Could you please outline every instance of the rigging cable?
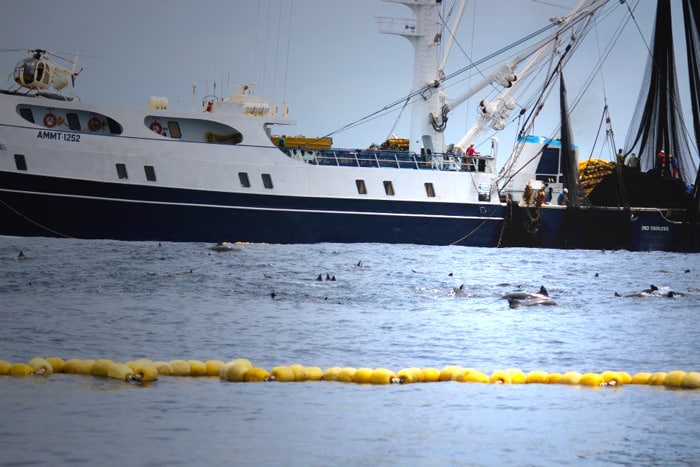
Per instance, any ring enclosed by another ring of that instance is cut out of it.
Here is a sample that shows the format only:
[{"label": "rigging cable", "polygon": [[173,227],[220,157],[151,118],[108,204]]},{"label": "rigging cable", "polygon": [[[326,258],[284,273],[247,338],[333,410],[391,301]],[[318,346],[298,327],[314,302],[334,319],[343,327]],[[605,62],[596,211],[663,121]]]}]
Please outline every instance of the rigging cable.
[{"label": "rigging cable", "polygon": [[[446,76],[442,81],[443,83],[471,69],[476,67],[521,44],[539,35],[556,26],[556,24],[552,23],[548,25],[486,56]],[[372,118],[401,104],[406,100],[410,100],[422,94],[427,89],[434,86],[432,83],[412,92],[407,95],[407,96],[389,103],[380,109],[328,133],[323,137],[328,137],[351,128],[365,122]]]}]

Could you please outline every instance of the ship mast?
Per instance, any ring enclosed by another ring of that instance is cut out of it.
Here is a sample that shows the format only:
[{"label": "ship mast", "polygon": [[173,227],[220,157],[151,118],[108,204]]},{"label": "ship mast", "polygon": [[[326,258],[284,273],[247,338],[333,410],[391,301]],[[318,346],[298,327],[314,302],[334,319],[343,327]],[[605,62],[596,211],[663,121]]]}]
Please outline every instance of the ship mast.
[{"label": "ship mast", "polygon": [[385,17],[377,18],[381,33],[401,35],[410,41],[414,48],[414,60],[412,93],[419,93],[412,101],[410,150],[419,153],[423,150],[438,153],[444,152],[444,136],[441,130],[436,129],[433,119],[441,124],[440,78],[438,68],[440,61],[439,57],[441,38],[439,16],[439,9],[443,0],[383,0],[403,4],[413,10],[414,18],[410,19]]}]

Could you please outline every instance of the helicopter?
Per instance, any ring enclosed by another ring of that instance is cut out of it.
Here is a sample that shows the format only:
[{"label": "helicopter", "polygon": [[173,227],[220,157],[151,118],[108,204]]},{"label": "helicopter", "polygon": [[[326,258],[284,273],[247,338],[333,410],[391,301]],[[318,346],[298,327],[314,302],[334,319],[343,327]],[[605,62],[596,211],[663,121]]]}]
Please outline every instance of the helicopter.
[{"label": "helicopter", "polygon": [[68,85],[68,76],[70,76],[72,86],[75,86],[75,79],[82,70],[75,71],[78,58],[77,54],[70,71],[51,60],[51,54],[45,50],[39,49],[29,50],[33,57],[20,60],[15,67],[14,72],[14,79],[16,83],[25,88],[32,90],[44,91],[52,87],[55,91],[60,91]]}]

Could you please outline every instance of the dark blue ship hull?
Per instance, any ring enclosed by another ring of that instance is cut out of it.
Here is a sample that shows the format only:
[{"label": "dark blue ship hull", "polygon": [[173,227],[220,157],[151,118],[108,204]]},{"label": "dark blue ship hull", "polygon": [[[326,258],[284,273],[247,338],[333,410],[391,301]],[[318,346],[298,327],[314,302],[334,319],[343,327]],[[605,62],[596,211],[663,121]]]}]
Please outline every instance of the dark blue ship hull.
[{"label": "dark blue ship hull", "polygon": [[361,242],[408,243],[438,245],[497,246],[503,225],[504,205],[486,203],[470,204],[299,197],[229,193],[78,180],[13,173],[0,173],[0,234],[20,236],[54,236],[95,239],[213,242],[228,241],[278,243]]}]

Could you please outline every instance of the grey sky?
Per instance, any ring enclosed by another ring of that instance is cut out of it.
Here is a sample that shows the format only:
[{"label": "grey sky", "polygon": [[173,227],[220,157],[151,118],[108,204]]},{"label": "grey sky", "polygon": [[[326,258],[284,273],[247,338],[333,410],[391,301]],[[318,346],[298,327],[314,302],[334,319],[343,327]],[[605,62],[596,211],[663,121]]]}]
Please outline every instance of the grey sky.
[{"label": "grey sky", "polygon": [[[192,84],[196,82],[198,106],[207,89],[222,94],[222,83],[257,81],[256,95],[289,103],[290,117],[299,123],[286,133],[321,136],[401,98],[410,91],[412,47],[403,37],[379,34],[375,20],[377,16],[410,17],[410,10],[403,5],[375,0],[285,0],[126,1],[80,0],[61,1],[35,0],[31,2],[14,2],[0,20],[0,48],[47,48],[69,58],[80,51],[83,71],[78,78],[75,92],[83,101],[131,107],[146,107],[149,96],[168,96],[172,108],[192,108]],[[452,48],[450,72],[469,63],[463,51],[476,60],[548,24],[549,17],[563,15],[577,0],[470,0],[458,37],[459,47]],[[646,51],[641,35],[631,22],[602,70],[618,145],[623,143],[637,98],[646,61]],[[609,5],[614,8],[591,34],[565,72],[571,100],[622,20],[626,7],[614,0]],[[603,84],[598,76],[574,115],[574,138],[582,151],[581,158],[588,157],[603,107]],[[337,146],[362,147],[384,140],[398,115],[394,113],[333,137]],[[447,143],[457,141],[474,121],[475,106],[485,94],[452,113],[446,134]],[[550,137],[558,119],[558,99],[554,95],[535,128],[535,133]],[[655,2],[642,0],[635,14],[646,41],[650,40]],[[0,67],[5,78],[23,53],[0,53]],[[516,124],[501,136],[501,161],[512,144]],[[401,136],[408,136],[409,116],[407,111],[395,130]],[[482,151],[488,151],[487,134],[476,141]],[[448,91],[454,95],[470,82],[466,80]]]}]

